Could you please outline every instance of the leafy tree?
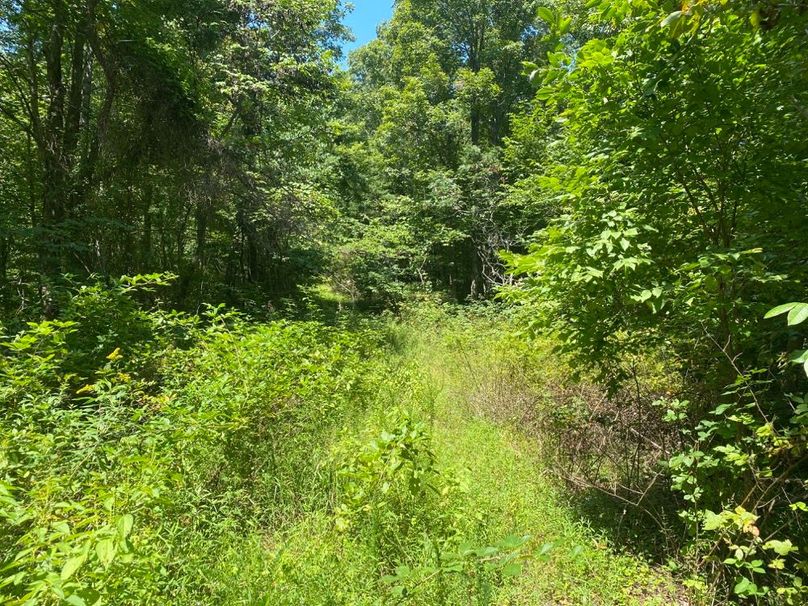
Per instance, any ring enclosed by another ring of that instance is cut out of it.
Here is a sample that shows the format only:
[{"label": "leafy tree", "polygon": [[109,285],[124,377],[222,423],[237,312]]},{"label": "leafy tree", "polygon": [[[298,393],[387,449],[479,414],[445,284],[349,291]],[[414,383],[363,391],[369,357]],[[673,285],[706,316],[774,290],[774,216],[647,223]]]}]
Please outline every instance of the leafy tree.
[{"label": "leafy tree", "polygon": [[[551,66],[541,73],[535,112],[526,121],[537,129],[522,128],[512,154],[536,153],[534,163],[544,171],[539,179],[527,174],[520,187],[533,187],[564,214],[543,235],[533,254],[514,261],[518,270],[536,275],[526,283],[524,293],[549,305],[541,317],[562,331],[570,347],[607,365],[625,349],[660,340],[672,343],[686,367],[722,369],[712,383],[719,388],[733,375],[725,360],[742,357],[753,365],[768,346],[759,318],[768,306],[802,293],[805,282],[805,256],[799,243],[804,240],[806,179],[803,111],[806,105],[805,47],[804,14],[796,8],[785,8],[776,26],[764,27],[733,6],[704,2],[669,17],[653,4],[610,3],[600,18],[610,36],[591,39],[579,48],[563,40],[550,56]],[[546,115],[563,120],[561,129],[550,125]]]},{"label": "leafy tree", "polygon": [[794,312],[785,331],[764,322],[764,314],[780,302],[804,300],[808,274],[806,197],[808,185],[805,109],[808,105],[806,11],[802,3],[787,4],[702,1],[674,9],[672,4],[651,2],[594,2],[584,13],[597,27],[580,28],[584,17],[568,18],[548,7],[539,11],[555,44],[546,67],[529,66],[537,89],[532,107],[517,118],[507,155],[518,182],[509,194],[513,206],[545,208],[550,219],[528,254],[508,256],[512,269],[523,281],[505,295],[526,305],[533,328],[555,332],[583,372],[594,366],[614,391],[627,379],[627,358],[661,352],[681,370],[688,401],[660,398],[659,403],[684,446],[667,462],[674,490],[685,499],[678,506],[713,581],[732,599],[767,599],[777,594],[787,603],[799,603],[803,594],[799,548],[805,541],[801,518],[804,489],[805,376],[777,359],[796,345],[795,361],[803,361],[804,340],[798,333],[802,305],[794,302],[771,313]]},{"label": "leafy tree", "polygon": [[502,278],[497,250],[509,247],[523,235],[508,230],[523,226],[500,211],[504,180],[500,149],[509,130],[508,115],[517,103],[530,97],[530,84],[522,75],[522,61],[533,55],[538,43],[534,2],[433,2],[410,0],[397,3],[393,19],[379,29],[379,38],[350,56],[353,85],[344,131],[353,134],[335,153],[349,153],[352,160],[364,154],[363,164],[373,166],[372,188],[366,190],[359,223],[368,225],[402,220],[420,249],[398,257],[419,270],[399,273],[405,281],[429,283],[460,298],[486,296]]},{"label": "leafy tree", "polygon": [[[327,133],[321,108],[333,95],[332,74],[344,28],[340,25],[341,5],[337,0],[265,2],[227,2],[211,0],[124,2],[52,0],[8,0],[0,4],[0,26],[3,90],[0,94],[0,133],[17,142],[14,156],[3,167],[14,174],[4,204],[28,218],[26,230],[15,235],[15,266],[51,280],[65,272],[110,274],[168,268],[180,273],[180,299],[206,276],[234,287],[249,281],[288,291],[296,280],[279,278],[293,249],[311,249],[311,224],[324,221],[330,205],[313,173]],[[36,251],[37,261],[21,256],[31,249]],[[294,272],[305,274],[299,263]]]}]

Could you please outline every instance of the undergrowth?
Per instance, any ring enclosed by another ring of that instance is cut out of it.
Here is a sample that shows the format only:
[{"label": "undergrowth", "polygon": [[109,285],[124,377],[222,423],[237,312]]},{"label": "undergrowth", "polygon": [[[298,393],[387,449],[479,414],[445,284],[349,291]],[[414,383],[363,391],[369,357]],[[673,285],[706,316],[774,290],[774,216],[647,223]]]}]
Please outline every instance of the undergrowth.
[{"label": "undergrowth", "polygon": [[[558,349],[552,336],[535,337],[520,334],[512,328],[525,324],[518,311],[483,305],[459,311],[420,306],[410,310],[410,323],[423,335],[439,335],[429,341],[428,358],[450,360],[449,374],[466,404],[463,413],[494,423],[533,451],[536,470],[556,480],[566,505],[590,525],[591,529],[614,549],[662,565],[679,579],[693,603],[728,604],[801,604],[804,594],[804,487],[799,470],[804,467],[804,397],[787,396],[793,404],[761,425],[756,414],[770,405],[772,379],[742,374],[722,396],[722,403],[701,422],[688,413],[694,406],[683,398],[693,386],[666,360],[664,350],[637,355],[624,354],[619,362],[630,380],[611,391],[598,380],[597,372],[576,367]],[[789,423],[786,411],[795,417]]]},{"label": "undergrowth", "polygon": [[[500,388],[490,375],[506,344],[468,354],[474,326],[487,326],[475,313],[421,304],[401,320],[340,315],[332,323],[298,320],[255,324],[216,307],[196,317],[163,311],[157,296],[164,278],[154,278],[76,289],[59,319],[32,324],[3,338],[0,479],[0,602],[11,605],[242,604],[246,605],[667,604],[679,597],[667,577],[634,557],[617,554],[603,535],[581,523],[545,474],[531,442],[480,414],[481,395]],[[140,289],[151,291],[149,307],[134,303]]]}]

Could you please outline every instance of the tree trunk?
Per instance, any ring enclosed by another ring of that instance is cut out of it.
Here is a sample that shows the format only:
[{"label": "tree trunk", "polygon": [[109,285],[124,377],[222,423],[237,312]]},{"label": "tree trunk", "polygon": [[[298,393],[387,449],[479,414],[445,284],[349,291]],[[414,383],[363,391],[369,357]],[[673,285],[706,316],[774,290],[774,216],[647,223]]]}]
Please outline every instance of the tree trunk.
[{"label": "tree trunk", "polygon": [[40,251],[41,269],[46,275],[53,276],[61,274],[63,266],[62,253],[64,246],[65,198],[64,176],[57,158],[50,152],[46,152],[43,161],[43,194],[41,224],[43,231],[40,242]]},{"label": "tree trunk", "polygon": [[205,199],[199,202],[196,207],[196,241],[195,258],[197,269],[202,273],[206,268],[207,256],[206,254],[209,207],[208,200]]},{"label": "tree trunk", "polygon": [[482,266],[476,243],[471,242],[470,248],[471,254],[471,278],[470,297],[473,299],[479,299],[484,293],[485,288],[484,279],[482,272]]},{"label": "tree trunk", "polygon": [[148,273],[151,266],[152,242],[152,225],[151,208],[153,200],[153,195],[154,187],[150,180],[146,185],[143,196],[143,232],[141,241],[140,264],[140,273]]},{"label": "tree trunk", "polygon": [[471,109],[471,141],[473,145],[478,146],[480,139],[480,130],[481,124],[480,111],[476,108]]},{"label": "tree trunk", "polygon": [[[42,169],[41,211],[38,222],[43,231],[39,246],[40,265],[44,274],[53,276],[64,272],[66,263],[65,244],[70,235],[66,233],[66,222],[84,200],[95,160],[87,145],[80,163],[78,159],[82,131],[90,121],[92,86],[92,67],[88,44],[93,36],[95,0],[83,6],[86,11],[76,15],[65,0],[52,0],[53,17],[48,38],[41,47],[48,97],[40,99],[39,82],[40,67],[35,44],[29,44],[28,55],[31,99],[30,110],[33,135]],[[46,101],[45,117],[39,115],[40,101]],[[105,103],[102,112],[108,109]],[[81,169],[75,174],[77,165]]]},{"label": "tree trunk", "polygon": [[66,17],[66,7],[61,0],[54,2],[54,18],[49,39],[43,47],[45,59],[49,99],[44,131],[39,142],[43,168],[42,226],[44,231],[40,246],[40,254],[42,270],[46,275],[57,275],[62,272],[63,226],[65,220],[66,180],[62,145],[65,120],[65,90],[62,65],[62,57]]},{"label": "tree trunk", "polygon": [[10,250],[10,238],[4,237],[0,239],[0,288],[5,287],[7,280],[7,273]]}]

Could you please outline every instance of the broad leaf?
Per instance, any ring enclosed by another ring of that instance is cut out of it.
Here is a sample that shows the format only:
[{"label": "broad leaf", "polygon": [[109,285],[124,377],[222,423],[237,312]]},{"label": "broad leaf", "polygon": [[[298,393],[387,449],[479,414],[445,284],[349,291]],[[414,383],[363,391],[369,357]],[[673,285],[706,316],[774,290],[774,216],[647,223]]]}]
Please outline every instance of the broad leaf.
[{"label": "broad leaf", "polygon": [[547,7],[539,7],[537,10],[537,15],[541,20],[545,21],[549,25],[553,25],[556,20],[555,12],[554,14],[553,10]]},{"label": "broad leaf", "polygon": [[85,554],[83,554],[69,559],[64,565],[61,571],[60,576],[62,580],[67,580],[73,576],[81,567],[87,559]]},{"label": "broad leaf", "polygon": [[134,520],[133,516],[129,514],[125,514],[119,518],[117,525],[118,534],[121,539],[127,538],[131,532],[134,524]]},{"label": "broad leaf", "polygon": [[797,303],[790,311],[788,315],[788,325],[792,326],[800,324],[808,318],[808,304],[804,303]]},{"label": "broad leaf", "polygon": [[798,303],[785,303],[787,304],[780,305],[770,310],[765,314],[764,319],[770,319],[777,316],[790,312]]}]

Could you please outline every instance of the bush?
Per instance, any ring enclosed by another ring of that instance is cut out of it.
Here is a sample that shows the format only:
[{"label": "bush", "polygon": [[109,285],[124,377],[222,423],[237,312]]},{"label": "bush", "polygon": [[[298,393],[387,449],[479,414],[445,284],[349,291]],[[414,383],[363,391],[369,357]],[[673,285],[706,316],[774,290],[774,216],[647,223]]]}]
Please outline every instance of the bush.
[{"label": "bush", "polygon": [[366,445],[349,441],[336,456],[342,462],[337,471],[341,499],[336,509],[336,525],[339,530],[367,547],[383,571],[384,592],[395,600],[416,599],[419,603],[449,605],[474,598],[478,604],[490,604],[496,588],[503,579],[521,573],[521,548],[530,537],[508,537],[494,545],[477,544],[481,534],[476,512],[466,509],[464,490],[457,480],[437,466],[430,444],[431,438],[426,425],[399,411],[388,414],[387,429]]},{"label": "bush", "polygon": [[[312,323],[278,323],[254,330],[213,310],[203,319],[142,310],[115,286],[110,293],[97,286],[79,290],[64,312],[73,319],[36,323],[3,344],[9,353],[0,363],[0,517],[4,521],[0,533],[0,601],[9,604],[134,604],[195,603],[210,587],[205,571],[213,568],[222,547],[328,501],[328,475],[318,468],[316,453],[325,449],[324,437],[337,420],[364,404],[364,381],[372,364],[369,350],[382,346],[377,339]],[[149,369],[131,361],[141,347],[150,361]],[[176,348],[178,331],[185,349]],[[113,312],[110,302],[123,304]]]}]

